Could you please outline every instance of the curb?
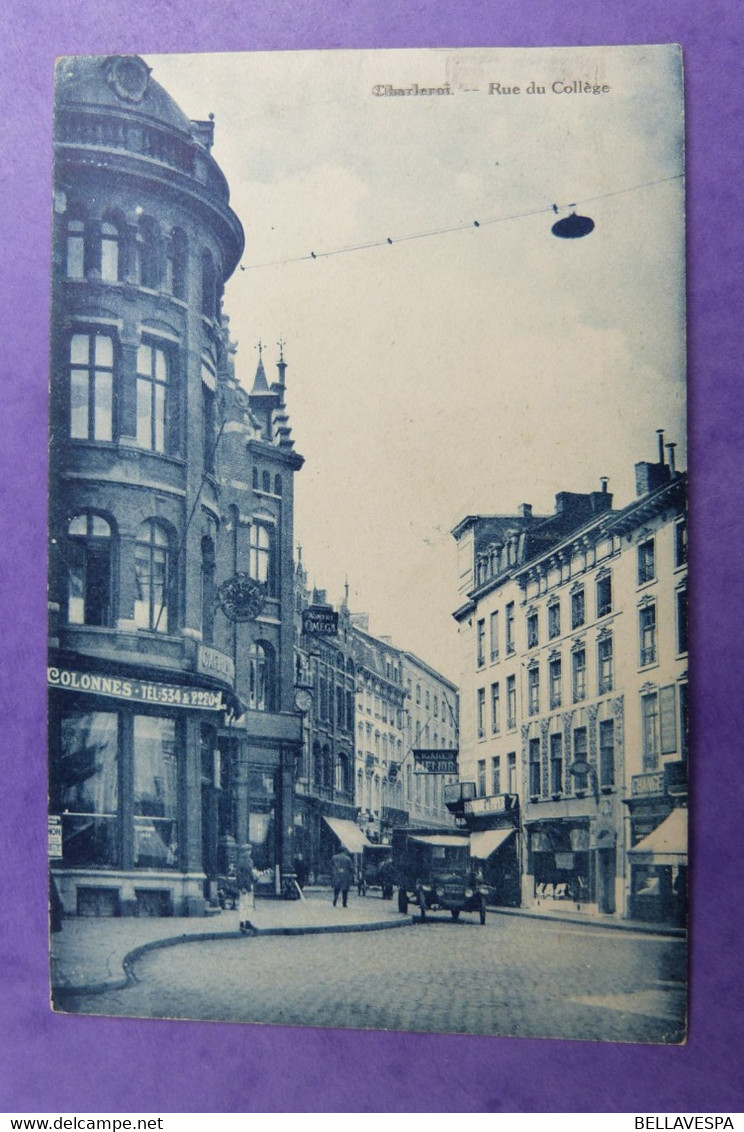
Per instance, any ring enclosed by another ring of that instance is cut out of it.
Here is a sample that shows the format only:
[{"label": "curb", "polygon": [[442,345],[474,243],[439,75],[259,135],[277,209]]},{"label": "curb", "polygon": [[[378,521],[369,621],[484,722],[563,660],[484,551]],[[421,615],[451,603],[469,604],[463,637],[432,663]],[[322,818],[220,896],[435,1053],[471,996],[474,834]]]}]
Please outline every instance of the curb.
[{"label": "curb", "polygon": [[247,935],[239,931],[195,933],[157,939],[141,945],[124,955],[122,962],[124,978],[111,978],[98,983],[59,986],[51,985],[51,1000],[54,1007],[68,997],[99,994],[127,988],[138,981],[133,969],[137,961],[149,952],[180,945],[208,941],[255,938],[262,936],[293,936],[378,931],[410,926],[412,919],[404,919],[399,921],[382,921],[357,924],[346,924],[298,927],[280,927],[255,929]]},{"label": "curb", "polygon": [[539,919],[543,921],[621,931],[641,933],[663,938],[687,938],[687,932],[685,928],[671,926],[664,928],[642,922],[623,920],[597,920],[589,917],[569,916],[563,916],[549,912],[544,912],[505,907],[496,909],[488,909],[489,914],[503,915],[526,919]]}]

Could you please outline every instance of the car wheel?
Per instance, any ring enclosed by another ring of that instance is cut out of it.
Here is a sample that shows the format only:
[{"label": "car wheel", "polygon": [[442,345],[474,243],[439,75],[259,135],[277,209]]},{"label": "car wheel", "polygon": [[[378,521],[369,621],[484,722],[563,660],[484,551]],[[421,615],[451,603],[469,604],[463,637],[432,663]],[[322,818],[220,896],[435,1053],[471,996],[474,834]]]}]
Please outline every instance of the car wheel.
[{"label": "car wheel", "polygon": [[398,909],[401,914],[407,914],[408,910],[408,900],[406,891],[400,888],[398,895]]},{"label": "car wheel", "polygon": [[486,903],[485,898],[481,896],[478,909],[479,913],[480,924],[485,926],[486,920]]},{"label": "car wheel", "polygon": [[453,920],[456,921],[459,919],[460,911],[460,909],[453,909],[455,908],[451,909],[451,915]]}]

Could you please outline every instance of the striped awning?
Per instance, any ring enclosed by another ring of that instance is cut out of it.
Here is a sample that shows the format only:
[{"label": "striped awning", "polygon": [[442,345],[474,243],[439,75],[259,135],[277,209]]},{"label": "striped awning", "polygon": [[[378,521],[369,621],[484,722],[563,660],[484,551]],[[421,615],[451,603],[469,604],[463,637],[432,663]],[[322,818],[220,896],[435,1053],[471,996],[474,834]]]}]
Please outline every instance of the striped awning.
[{"label": "striped awning", "polygon": [[515,831],[513,827],[500,829],[472,832],[470,838],[470,851],[471,857],[481,860],[485,860],[493,854]]},{"label": "striped awning", "polygon": [[355,823],[350,820],[324,816],[324,820],[347,851],[353,854],[361,854],[365,847],[371,845],[364,832],[357,827]]},{"label": "striped awning", "polygon": [[628,852],[633,864],[649,864],[667,866],[675,866],[687,863],[688,829],[688,811],[683,808],[676,808],[650,833]]}]

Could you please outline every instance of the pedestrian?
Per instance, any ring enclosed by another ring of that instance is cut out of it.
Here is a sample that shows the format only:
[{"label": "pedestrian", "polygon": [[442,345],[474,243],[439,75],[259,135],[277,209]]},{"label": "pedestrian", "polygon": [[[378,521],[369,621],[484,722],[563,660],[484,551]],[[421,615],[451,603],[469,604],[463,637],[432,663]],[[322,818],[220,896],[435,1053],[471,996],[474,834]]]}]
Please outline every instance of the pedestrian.
[{"label": "pedestrian", "polygon": [[333,897],[333,907],[337,905],[338,897],[341,893],[343,907],[347,908],[348,893],[354,877],[354,867],[351,858],[342,846],[338,853],[333,856],[331,861],[332,871]]},{"label": "pedestrian", "polygon": [[254,887],[256,878],[258,874],[254,867],[252,856],[252,850],[250,844],[246,843],[241,846],[238,855],[236,879],[238,891],[238,901],[239,927],[241,932],[246,933],[253,928],[252,918],[255,907],[255,896]]},{"label": "pedestrian", "polygon": [[303,889],[307,880],[308,872],[306,864],[301,853],[298,853],[294,861],[294,870],[297,884],[301,891]]}]

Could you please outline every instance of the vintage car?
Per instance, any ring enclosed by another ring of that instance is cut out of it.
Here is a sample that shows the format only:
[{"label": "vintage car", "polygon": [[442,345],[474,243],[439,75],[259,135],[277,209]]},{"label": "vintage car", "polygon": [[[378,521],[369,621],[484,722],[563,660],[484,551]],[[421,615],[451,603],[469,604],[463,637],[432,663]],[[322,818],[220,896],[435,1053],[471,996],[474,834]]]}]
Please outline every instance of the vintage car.
[{"label": "vintage car", "polygon": [[487,889],[483,883],[477,863],[471,858],[469,837],[465,833],[396,828],[393,832],[393,867],[398,886],[398,907],[400,912],[406,914],[411,903],[417,906],[421,919],[425,919],[428,911],[440,909],[449,911],[453,919],[457,920],[461,912],[478,913],[481,925],[486,921]]},{"label": "vintage car", "polygon": [[381,889],[382,898],[386,900],[392,899],[394,888],[394,876],[391,847],[387,845],[365,845],[359,866],[357,887],[359,895],[365,896],[370,888],[377,888]]}]

